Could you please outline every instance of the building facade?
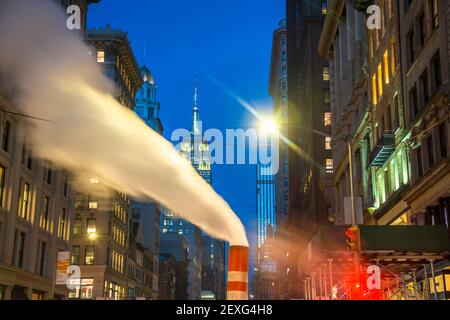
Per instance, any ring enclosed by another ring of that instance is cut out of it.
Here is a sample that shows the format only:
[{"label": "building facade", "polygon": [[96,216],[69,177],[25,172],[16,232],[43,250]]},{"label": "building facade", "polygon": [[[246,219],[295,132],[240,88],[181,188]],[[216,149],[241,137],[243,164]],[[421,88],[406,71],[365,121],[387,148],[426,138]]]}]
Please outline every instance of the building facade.
[{"label": "building facade", "polygon": [[[2,146],[0,153],[0,299],[31,299],[35,300],[52,299],[65,299],[69,295],[66,286],[54,285],[57,251],[71,251],[71,241],[75,215],[74,204],[75,194],[71,186],[71,175],[63,170],[33,157],[32,148],[27,142],[27,136],[33,134],[27,128],[26,119],[13,114],[18,110],[10,100],[10,93],[4,91],[0,87],[0,102],[1,106],[0,119],[2,134]],[[82,28],[79,32],[84,37],[88,5],[100,1],[91,1],[81,0],[75,2],[81,9]],[[65,1],[57,1],[65,10],[69,4]]]},{"label": "building facade", "polygon": [[[192,285],[188,284],[191,276],[190,267],[192,263],[189,258],[190,254],[189,252],[190,248],[189,239],[184,234],[172,233],[164,233],[161,238],[161,252],[160,250],[161,260],[165,261],[160,267],[160,275],[161,281],[159,287],[159,300],[171,300],[172,298],[176,300],[191,300],[195,299],[191,295]],[[175,265],[175,271],[173,268]]]},{"label": "building facade", "polygon": [[[131,207],[133,220],[139,224],[142,238],[141,244],[145,249],[147,258],[144,255],[144,262],[148,259],[147,264],[151,267],[146,276],[145,280],[151,288],[151,292],[150,299],[158,299],[159,264],[160,238],[160,223],[161,209],[159,205],[151,201],[143,201],[131,200]],[[141,119],[151,128],[160,134],[163,134],[163,126],[159,117],[160,105],[157,99],[157,85],[151,72],[146,66],[140,68],[143,84],[136,95],[136,104],[133,109]]]},{"label": "building facade", "polygon": [[[448,225],[448,187],[448,151],[448,122],[449,48],[448,7],[447,1],[374,1],[380,10],[379,26],[375,28],[369,28],[364,17],[367,7],[366,1],[347,1],[331,0],[328,4],[328,12],[320,40],[319,53],[329,61],[331,102],[334,175],[333,181],[334,193],[334,221],[336,225],[352,225],[349,205],[344,202],[350,195],[350,189],[353,184],[355,199],[359,201],[357,224],[399,226]],[[384,299],[445,299],[444,284],[449,261],[442,257],[433,261],[434,278],[431,268],[426,266],[416,277],[416,270],[424,267],[414,262],[427,257],[411,261],[408,256],[400,254],[404,262],[403,268],[391,269],[411,287],[413,279],[417,287],[412,294],[407,289],[398,294],[394,280],[382,279],[383,295]],[[349,164],[349,159],[353,159],[353,180],[351,180]],[[381,259],[381,263],[393,267]]]},{"label": "building facade", "polygon": [[[288,137],[289,133],[288,120],[289,116],[288,109],[288,93],[287,82],[288,78],[287,71],[287,47],[286,20],[283,19],[273,34],[270,75],[269,84],[269,94],[272,96],[275,116],[275,120],[278,126],[279,133],[284,137]],[[279,149],[279,160],[278,171],[275,175],[275,233],[276,243],[282,245],[286,243],[287,239],[286,229],[288,222],[290,193],[289,182],[289,147],[281,138],[278,143]],[[275,257],[277,265],[277,282],[282,282],[284,287],[289,286],[288,270],[289,266],[287,257],[284,253]],[[282,299],[284,296],[281,291],[276,298]],[[267,288],[272,289],[273,285]],[[273,275],[270,276],[272,282]]]},{"label": "building facade", "polygon": [[[98,177],[81,177],[76,184],[77,192],[73,238],[72,264],[80,266],[82,279],[80,289],[71,291],[68,298],[75,299],[111,299],[118,300],[128,298],[129,293],[135,294],[134,288],[134,284],[129,278],[130,270],[137,262],[128,258],[136,259],[136,249],[130,255],[129,248],[129,242],[132,230],[132,217],[130,213],[131,200],[125,193],[111,188],[103,184]],[[126,108],[133,107],[136,93],[142,86],[143,80],[125,33],[119,30],[113,30],[108,25],[106,29],[90,30],[86,36],[87,42],[93,47],[97,62],[102,65],[103,71],[115,84],[114,97]],[[138,263],[142,271],[142,258]]]},{"label": "building facade", "polygon": [[287,54],[288,68],[287,72],[288,102],[288,137],[292,146],[289,150],[289,205],[287,234],[289,246],[284,246],[285,250],[284,254],[289,257],[289,280],[286,288],[280,289],[290,298],[301,298],[303,294],[298,285],[289,287],[289,283],[299,283],[302,276],[300,265],[302,261],[300,256],[304,253],[307,244],[319,226],[331,223],[330,218],[331,201],[322,189],[321,181],[329,179],[333,171],[333,165],[329,137],[331,129],[328,120],[330,109],[330,92],[327,60],[317,56],[317,49],[325,15],[327,11],[327,1],[317,1],[287,0],[286,13]]}]

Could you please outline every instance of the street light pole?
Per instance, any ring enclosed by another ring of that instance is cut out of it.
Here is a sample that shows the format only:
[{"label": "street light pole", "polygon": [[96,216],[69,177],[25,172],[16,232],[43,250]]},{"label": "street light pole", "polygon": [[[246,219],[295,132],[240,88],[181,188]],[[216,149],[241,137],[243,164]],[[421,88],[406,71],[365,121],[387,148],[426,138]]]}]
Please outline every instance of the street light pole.
[{"label": "street light pole", "polygon": [[[351,138],[350,135],[347,139],[348,151],[349,155],[350,187],[351,206],[352,220],[352,226],[355,227],[357,226],[356,212],[355,207],[354,186],[353,175],[353,159],[351,142]],[[360,275],[360,263],[359,256],[358,252],[354,251],[354,258],[355,274],[356,282],[359,283]]]}]

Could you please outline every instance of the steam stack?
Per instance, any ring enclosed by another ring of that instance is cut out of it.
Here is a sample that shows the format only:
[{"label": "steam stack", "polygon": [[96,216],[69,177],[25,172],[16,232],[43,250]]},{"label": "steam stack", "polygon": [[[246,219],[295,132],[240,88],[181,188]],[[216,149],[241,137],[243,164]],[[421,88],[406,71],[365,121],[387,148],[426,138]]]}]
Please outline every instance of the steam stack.
[{"label": "steam stack", "polygon": [[244,246],[230,246],[229,258],[228,277],[227,300],[248,300],[248,278],[249,256],[249,248]]}]

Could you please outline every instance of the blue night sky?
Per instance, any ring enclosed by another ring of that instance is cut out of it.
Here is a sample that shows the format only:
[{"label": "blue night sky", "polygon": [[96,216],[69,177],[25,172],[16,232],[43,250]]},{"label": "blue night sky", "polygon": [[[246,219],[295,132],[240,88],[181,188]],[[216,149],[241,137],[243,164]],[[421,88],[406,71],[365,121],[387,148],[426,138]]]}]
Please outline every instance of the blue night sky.
[{"label": "blue night sky", "polygon": [[[217,128],[221,130],[237,128],[246,129],[255,125],[256,119],[208,77],[213,77],[244,99],[262,109],[270,110],[272,100],[268,93],[268,86],[272,40],[273,32],[285,14],[284,0],[229,0],[225,1],[213,0],[103,0],[98,4],[90,5],[88,28],[104,27],[109,23],[113,29],[121,29],[127,32],[134,52],[140,65],[145,62],[152,72],[158,85],[158,98],[161,103],[161,119],[165,128],[164,134],[166,138],[170,138],[172,131],[178,128],[190,128],[194,78],[198,77],[200,114],[204,129]],[[247,230],[249,239],[253,244],[256,228],[256,169],[254,165],[213,165],[213,187],[230,205],[243,221]]]}]

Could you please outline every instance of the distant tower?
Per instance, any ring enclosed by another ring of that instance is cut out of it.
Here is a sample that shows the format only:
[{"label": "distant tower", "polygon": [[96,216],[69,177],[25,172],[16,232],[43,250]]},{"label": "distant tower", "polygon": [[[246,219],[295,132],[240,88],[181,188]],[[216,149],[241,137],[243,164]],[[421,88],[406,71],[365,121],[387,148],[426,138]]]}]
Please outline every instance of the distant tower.
[{"label": "distant tower", "polygon": [[144,83],[140,90],[136,93],[136,102],[135,111],[139,116],[140,118],[144,120],[149,127],[161,134],[163,131],[163,127],[159,117],[160,104],[157,100],[156,96],[158,87],[155,82],[152,74],[148,68],[144,65],[140,70],[143,78]]}]

